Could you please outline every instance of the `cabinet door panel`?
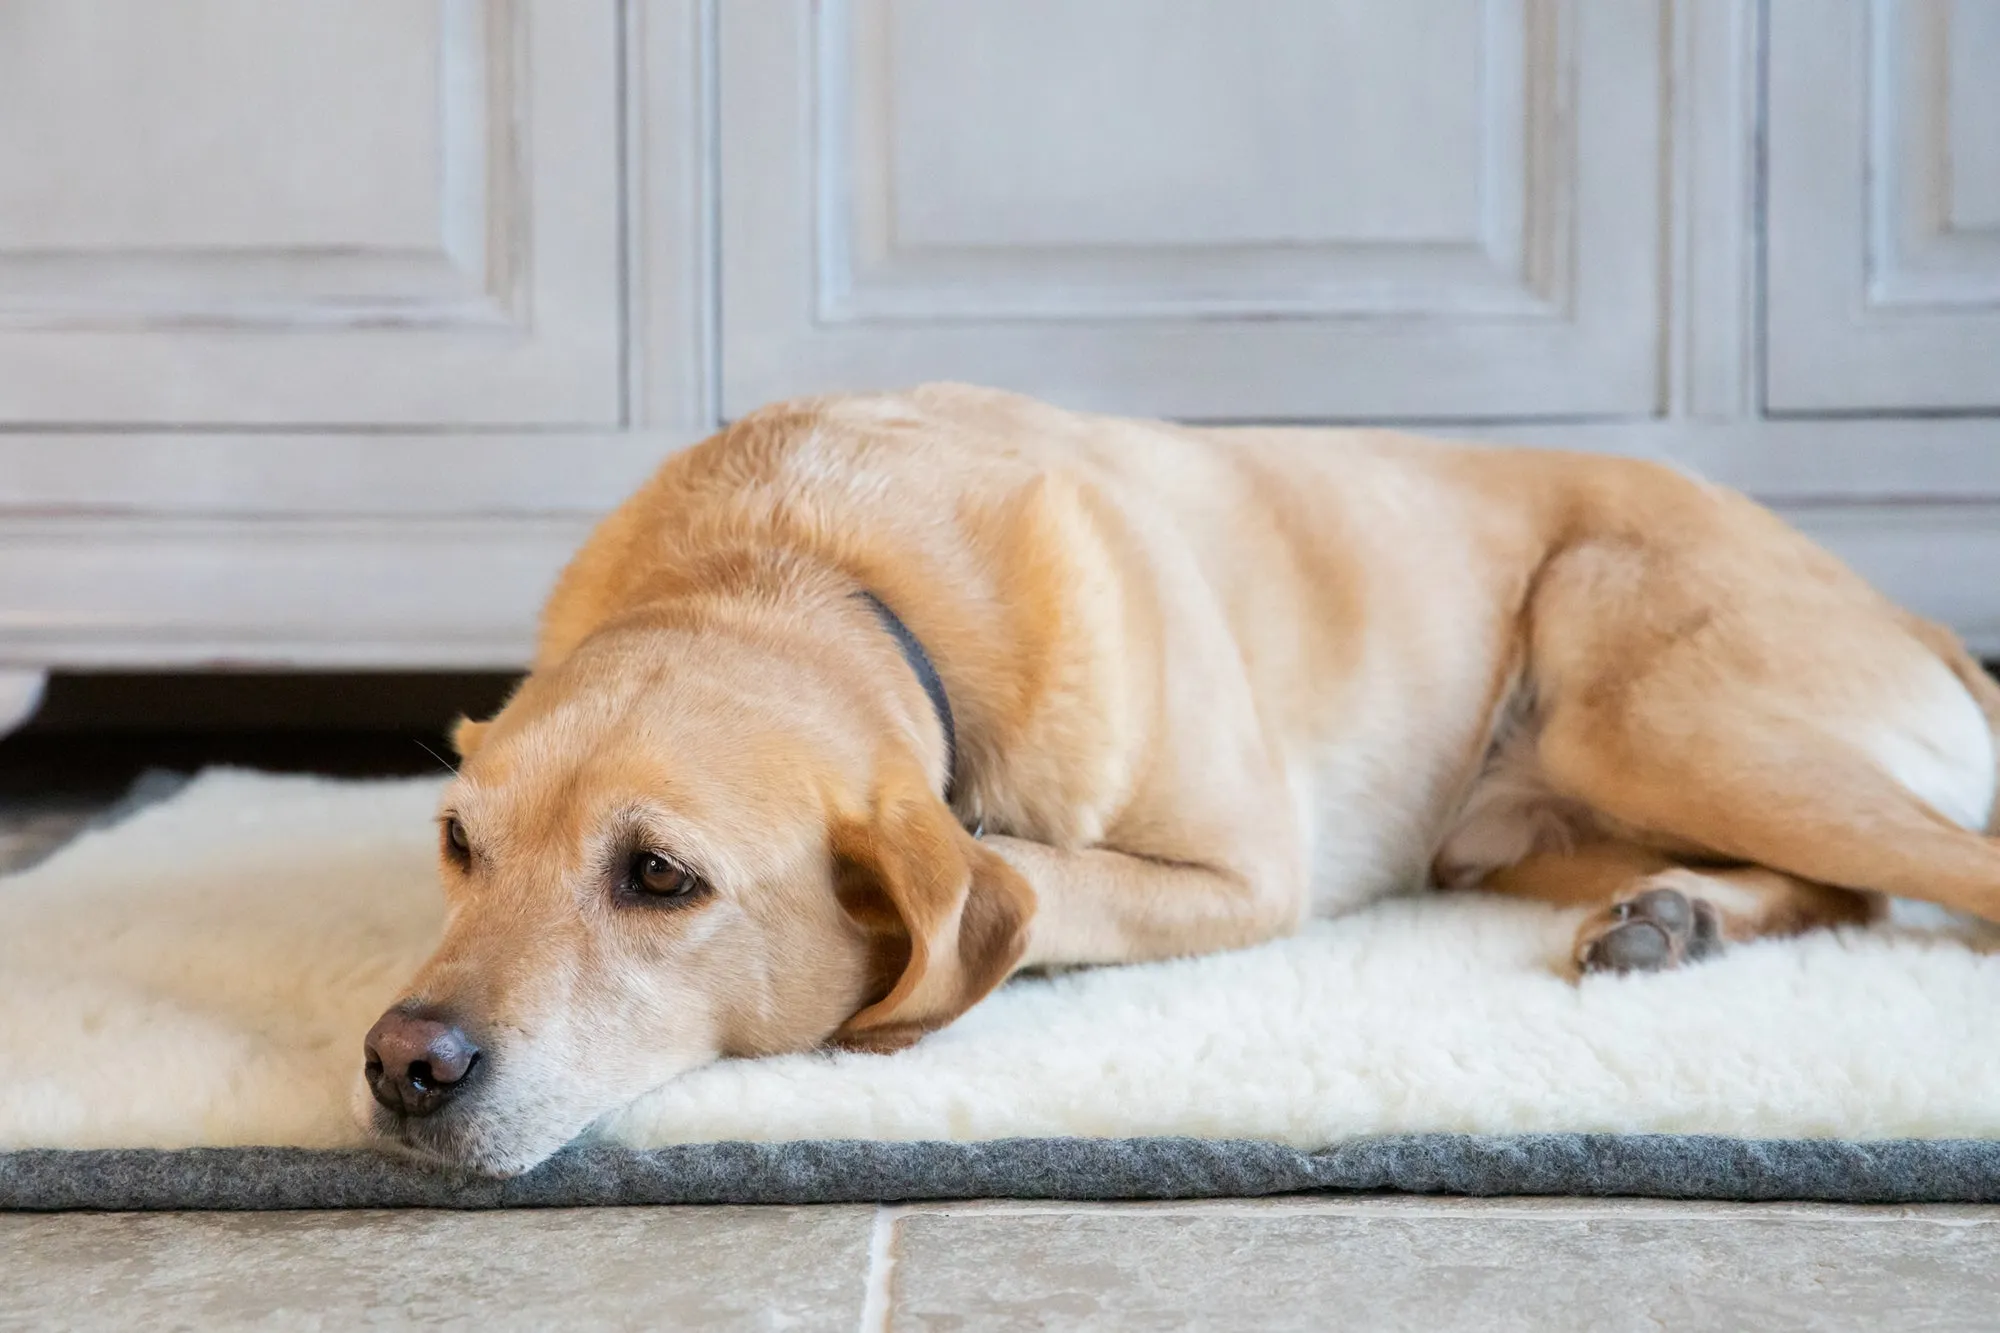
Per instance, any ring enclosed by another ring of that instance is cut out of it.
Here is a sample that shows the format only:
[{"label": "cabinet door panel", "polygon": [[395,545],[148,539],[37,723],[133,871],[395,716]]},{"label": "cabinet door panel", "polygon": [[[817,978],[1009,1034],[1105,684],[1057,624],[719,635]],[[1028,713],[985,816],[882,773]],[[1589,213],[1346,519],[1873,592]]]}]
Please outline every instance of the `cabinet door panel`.
[{"label": "cabinet door panel", "polygon": [[2000,0],[1773,0],[1770,21],[1767,380],[1769,405],[1779,411],[2000,408],[2000,80]]},{"label": "cabinet door panel", "polygon": [[619,419],[617,28],[614,0],[544,8],[509,0],[0,0],[0,422],[132,424],[609,424]]},{"label": "cabinet door panel", "polygon": [[1431,0],[1389,7],[1366,0],[970,0],[945,6],[913,0],[792,0],[721,11],[724,407],[733,414],[780,394],[944,377],[984,380],[1095,407],[1209,418],[1650,412],[1657,400],[1659,202],[1653,173],[1630,165],[1658,159],[1661,23],[1652,0]]}]

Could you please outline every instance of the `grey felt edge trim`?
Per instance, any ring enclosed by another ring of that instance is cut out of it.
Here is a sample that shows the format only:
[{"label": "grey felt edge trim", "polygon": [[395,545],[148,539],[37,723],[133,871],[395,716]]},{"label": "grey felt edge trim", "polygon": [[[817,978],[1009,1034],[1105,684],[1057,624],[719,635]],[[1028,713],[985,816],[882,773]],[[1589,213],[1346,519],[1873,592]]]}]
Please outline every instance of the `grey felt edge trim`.
[{"label": "grey felt edge trim", "polygon": [[1357,1139],[1313,1152],[1249,1140],[1052,1138],[962,1142],[705,1143],[640,1151],[604,1146],[572,1147],[524,1176],[502,1181],[440,1174],[370,1153],[279,1148],[28,1150],[0,1154],[0,1210],[284,1209],[374,1207],[492,1208],[703,1203],[823,1203],[1003,1198],[1085,1200],[1214,1198],[1322,1191],[1385,1191],[1471,1195],[1643,1196],[1675,1199],[1861,1202],[2000,1202],[2000,1140],[1782,1140],[1670,1135],[1544,1134],[1501,1136],[1418,1134]]}]

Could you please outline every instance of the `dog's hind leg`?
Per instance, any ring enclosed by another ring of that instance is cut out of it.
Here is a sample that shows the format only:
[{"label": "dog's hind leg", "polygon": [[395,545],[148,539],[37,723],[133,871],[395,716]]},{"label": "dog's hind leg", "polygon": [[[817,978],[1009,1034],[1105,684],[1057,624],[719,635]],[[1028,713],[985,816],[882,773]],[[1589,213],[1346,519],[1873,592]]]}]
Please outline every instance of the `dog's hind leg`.
[{"label": "dog's hind leg", "polygon": [[1608,839],[1589,842],[1568,850],[1538,852],[1484,877],[1480,888],[1563,905],[1596,908],[1579,927],[1570,959],[1578,972],[1663,970],[1710,956],[1728,942],[1801,933],[1816,928],[1868,922],[1881,913],[1879,896],[1816,884],[1758,866],[1689,866],[1669,855],[1632,843]]},{"label": "dog's hind leg", "polygon": [[1599,546],[1556,559],[1535,596],[1531,668],[1537,687],[1536,759],[1551,792],[1587,807],[1631,840],[1694,859],[1761,866],[1803,882],[1928,901],[2000,922],[2000,843],[1981,835],[1993,814],[1996,765],[1994,734],[1977,700],[1957,673],[1851,574],[1795,537],[1740,544],[1720,525],[1703,533],[1703,550]]},{"label": "dog's hind leg", "polygon": [[[1969,693],[1986,719],[1989,731],[1995,736],[1996,769],[2000,769],[2000,684],[1966,649],[1956,634],[1947,627],[1906,612],[1902,616],[1905,629],[1942,661]],[[1996,802],[1985,832],[2000,835],[2000,802]],[[1996,773],[1996,785],[2000,785],[2000,773]]]}]

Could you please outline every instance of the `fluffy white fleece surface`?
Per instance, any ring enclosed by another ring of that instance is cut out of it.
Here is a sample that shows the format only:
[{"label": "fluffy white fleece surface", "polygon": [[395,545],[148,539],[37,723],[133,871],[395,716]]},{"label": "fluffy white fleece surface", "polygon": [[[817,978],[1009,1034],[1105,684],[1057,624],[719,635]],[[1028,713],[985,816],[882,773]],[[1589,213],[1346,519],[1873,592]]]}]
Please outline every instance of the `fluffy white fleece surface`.
[{"label": "fluffy white fleece surface", "polygon": [[[931,1138],[1174,1135],[1267,1138],[1306,1148],[1378,1131],[1653,1131],[1848,1138],[2000,1136],[2000,957],[1954,937],[1884,927],[1749,945],[1686,972],[1568,982],[1555,973],[1576,915],[1495,898],[1443,894],[1389,903],[1268,946],[1204,959],[1015,981],[953,1027],[894,1057],[818,1054],[721,1064],[682,1078],[605,1121],[598,1133],[637,1146],[718,1139]],[[348,1109],[363,1033],[432,945],[441,915],[432,864],[434,780],[351,783],[217,771],[114,827],[86,835],[41,866],[0,882],[0,1148],[358,1143]]]}]

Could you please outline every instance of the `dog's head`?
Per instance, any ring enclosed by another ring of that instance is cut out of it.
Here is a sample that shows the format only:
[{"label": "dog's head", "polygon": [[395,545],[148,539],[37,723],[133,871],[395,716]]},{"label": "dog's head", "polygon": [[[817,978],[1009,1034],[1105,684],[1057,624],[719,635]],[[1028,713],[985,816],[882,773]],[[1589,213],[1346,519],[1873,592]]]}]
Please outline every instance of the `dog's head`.
[{"label": "dog's head", "polygon": [[506,1175],[534,1165],[612,1109],[712,1059],[806,1050],[827,1042],[889,1050],[949,1021],[1005,978],[1021,954],[1034,897],[1022,877],[964,830],[938,795],[875,654],[792,650],[763,636],[641,624],[597,635],[557,667],[531,677],[493,721],[462,724],[454,739],[464,762],[441,802],[438,845],[448,914],[442,944],[368,1037],[359,1109],[377,1136],[440,1162]]}]

